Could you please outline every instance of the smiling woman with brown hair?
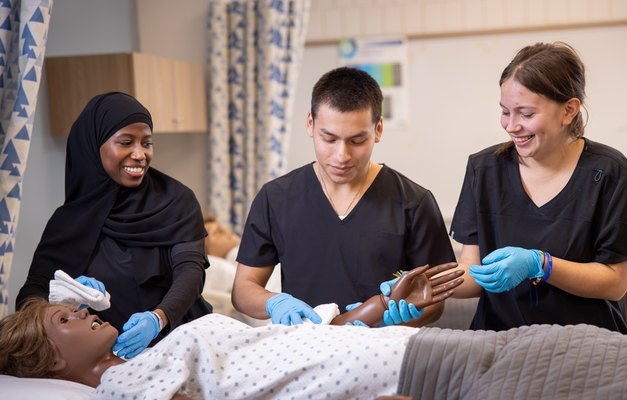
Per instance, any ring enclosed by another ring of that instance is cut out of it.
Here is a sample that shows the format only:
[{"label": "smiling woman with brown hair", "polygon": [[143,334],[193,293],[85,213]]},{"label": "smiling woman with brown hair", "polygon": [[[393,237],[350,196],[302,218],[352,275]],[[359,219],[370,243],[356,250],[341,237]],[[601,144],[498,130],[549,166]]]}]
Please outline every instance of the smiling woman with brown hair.
[{"label": "smiling woman with brown hair", "polygon": [[471,329],[504,330],[530,324],[588,324],[627,333],[624,297],[627,290],[627,158],[617,150],[583,137],[585,124],[582,112],[585,96],[585,67],[577,52],[566,43],[535,43],[521,49],[503,72],[500,79],[501,124],[510,139],[507,143],[490,147],[469,157],[465,178],[451,227],[451,237],[463,245],[459,265],[470,274],[455,295],[461,297],[480,297]]},{"label": "smiling woman with brown hair", "polygon": [[96,313],[111,323],[121,334],[116,346],[120,356],[133,357],[156,339],[160,339],[178,325],[211,312],[211,306],[200,297],[208,264],[204,250],[205,231],[200,207],[192,191],[176,180],[150,167],[153,156],[152,120],[149,111],[132,97],[123,93],[113,92],[93,97],[71,128],[67,145],[65,185],[65,202],[51,217],[35,252],[27,280],[17,297],[18,308],[30,296],[49,298],[49,283],[57,269],[61,269],[81,283],[111,294],[111,308]]}]

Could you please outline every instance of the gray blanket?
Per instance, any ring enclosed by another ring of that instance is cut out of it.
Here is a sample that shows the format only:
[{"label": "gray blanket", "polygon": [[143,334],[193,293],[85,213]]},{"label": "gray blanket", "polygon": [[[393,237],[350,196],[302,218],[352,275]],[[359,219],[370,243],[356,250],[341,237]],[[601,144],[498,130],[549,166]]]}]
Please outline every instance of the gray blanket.
[{"label": "gray blanket", "polygon": [[404,357],[398,390],[399,394],[410,396],[415,400],[426,399],[627,399],[627,336],[590,325],[565,326],[549,325],[533,325],[500,332],[488,331],[467,331],[433,328],[423,328],[411,339]]}]

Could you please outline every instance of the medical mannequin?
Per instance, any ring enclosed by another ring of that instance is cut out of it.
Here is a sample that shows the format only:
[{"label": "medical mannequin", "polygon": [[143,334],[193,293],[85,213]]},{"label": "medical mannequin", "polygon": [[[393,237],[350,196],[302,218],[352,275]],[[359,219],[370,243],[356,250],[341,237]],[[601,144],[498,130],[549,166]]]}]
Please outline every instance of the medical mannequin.
[{"label": "medical mannequin", "polygon": [[[117,338],[117,330],[94,315],[89,315],[87,309],[79,310],[73,307],[50,304],[40,299],[32,299],[21,310],[0,321],[0,373],[21,377],[66,379],[93,387],[100,386],[102,375],[111,368],[121,365],[126,362],[115,356],[111,349]],[[432,304],[448,297],[454,292],[453,288],[462,282],[459,272],[453,272],[432,280],[427,279],[432,275],[454,268],[456,264],[452,263],[436,267],[429,271],[429,275],[425,275],[426,266],[407,273],[392,288],[391,297],[400,296],[412,298],[407,292],[414,293],[420,307]],[[167,342],[183,340],[190,330],[194,329],[192,325],[184,325],[171,334]],[[137,364],[160,363],[160,359],[150,358],[150,355],[141,355],[136,359],[128,362]],[[386,331],[380,330],[359,329],[359,336],[380,335]],[[284,329],[286,335],[295,329],[308,335],[307,327],[289,327],[281,326],[274,329]],[[413,334],[411,328],[397,328],[404,332],[399,337],[401,342]],[[215,318],[221,325],[223,321],[234,321],[222,316],[212,315],[204,318]],[[311,339],[315,340],[321,327],[311,326]],[[152,355],[161,356],[162,350],[158,346],[152,349]],[[206,338],[214,333],[203,330],[200,334]],[[261,332],[272,328],[265,327],[246,332]],[[177,394],[172,397],[178,399],[188,398]],[[382,319],[382,312],[378,310],[378,319]],[[359,307],[352,312],[358,312]],[[348,327],[343,329],[358,329]],[[178,354],[174,354],[175,360]]]}]

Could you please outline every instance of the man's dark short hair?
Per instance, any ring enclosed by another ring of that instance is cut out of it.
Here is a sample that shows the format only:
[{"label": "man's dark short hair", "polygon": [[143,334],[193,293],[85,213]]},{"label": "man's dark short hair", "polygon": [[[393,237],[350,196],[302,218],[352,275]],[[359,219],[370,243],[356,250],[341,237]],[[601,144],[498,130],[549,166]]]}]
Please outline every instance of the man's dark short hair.
[{"label": "man's dark short hair", "polygon": [[311,107],[311,114],[314,121],[320,105],[326,105],[332,109],[341,112],[346,112],[366,110],[371,110],[372,114],[372,122],[376,124],[381,119],[383,96],[381,90],[375,79],[370,76],[367,72],[354,68],[346,67],[340,67],[324,74],[315,85],[312,92]]}]

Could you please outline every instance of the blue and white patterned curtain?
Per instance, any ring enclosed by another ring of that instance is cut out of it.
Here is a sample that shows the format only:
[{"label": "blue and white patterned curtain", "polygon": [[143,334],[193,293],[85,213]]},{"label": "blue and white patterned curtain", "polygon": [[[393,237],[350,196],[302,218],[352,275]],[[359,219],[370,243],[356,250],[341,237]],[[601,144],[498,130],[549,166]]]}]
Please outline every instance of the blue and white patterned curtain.
[{"label": "blue and white patterned curtain", "polygon": [[208,20],[208,104],[209,110],[208,205],[220,222],[241,234],[250,205],[263,184],[285,173],[295,89],[302,58],[309,14],[310,0],[210,1]]},{"label": "blue and white patterned curtain", "polygon": [[22,177],[26,166],[41,76],[51,11],[53,0],[0,0],[0,144],[1,148],[0,157],[0,318],[8,313],[8,294],[7,285],[11,269],[21,198]]}]

